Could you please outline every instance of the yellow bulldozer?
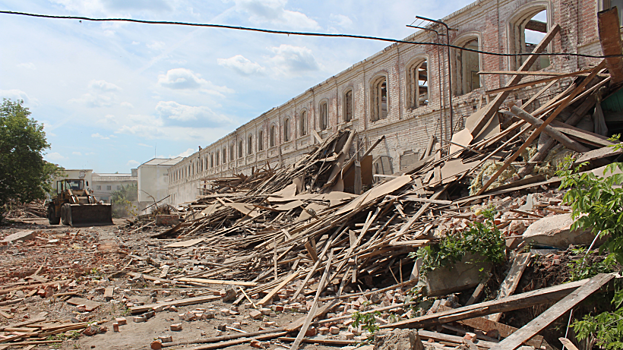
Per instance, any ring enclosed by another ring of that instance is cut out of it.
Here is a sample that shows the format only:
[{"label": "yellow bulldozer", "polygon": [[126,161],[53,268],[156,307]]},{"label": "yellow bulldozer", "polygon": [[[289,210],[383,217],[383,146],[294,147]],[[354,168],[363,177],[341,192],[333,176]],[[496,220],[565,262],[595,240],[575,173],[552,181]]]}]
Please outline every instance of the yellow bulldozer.
[{"label": "yellow bulldozer", "polygon": [[83,179],[64,179],[57,182],[57,195],[47,204],[47,217],[51,225],[55,225],[62,221],[62,224],[71,226],[86,225],[112,225],[112,208],[110,204],[99,203],[86,187]]}]

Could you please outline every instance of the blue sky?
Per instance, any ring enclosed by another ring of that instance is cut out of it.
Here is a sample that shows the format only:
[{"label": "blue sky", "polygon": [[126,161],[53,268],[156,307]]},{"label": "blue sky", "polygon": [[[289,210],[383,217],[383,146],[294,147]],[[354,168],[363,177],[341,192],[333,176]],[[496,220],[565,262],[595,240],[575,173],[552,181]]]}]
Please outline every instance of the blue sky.
[{"label": "blue sky", "polygon": [[[23,99],[35,119],[44,124],[50,147],[45,158],[68,169],[87,168],[104,173],[125,172],[154,157],[186,156],[231,132],[241,125],[384,48],[388,43],[349,39],[286,36],[219,29],[120,23],[98,23],[73,20],[52,20],[0,14],[0,31],[3,37],[0,58],[0,98]],[[326,1],[250,0],[62,0],[44,1],[0,0],[0,9],[56,15],[75,15],[95,17],[115,17],[237,25],[283,30],[357,34],[402,39],[413,32],[407,27],[417,15],[434,18],[441,18],[469,4],[471,0],[433,1],[418,0],[381,2],[364,0]]]}]

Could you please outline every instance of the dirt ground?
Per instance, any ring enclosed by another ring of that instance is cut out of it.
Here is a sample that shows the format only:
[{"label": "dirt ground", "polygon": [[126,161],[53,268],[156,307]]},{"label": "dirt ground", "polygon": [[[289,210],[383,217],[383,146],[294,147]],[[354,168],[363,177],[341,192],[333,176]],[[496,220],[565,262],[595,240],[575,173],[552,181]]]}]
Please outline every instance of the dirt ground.
[{"label": "dirt ground", "polygon": [[[163,343],[164,346],[218,336],[269,329],[283,326],[306,315],[306,311],[271,312],[256,321],[248,316],[251,307],[250,303],[240,303],[237,310],[231,303],[225,303],[219,298],[213,302],[179,307],[175,311],[168,310],[157,312],[145,322],[136,323],[127,306],[153,303],[164,300],[203,296],[217,295],[222,286],[189,288],[174,287],[162,288],[149,281],[132,279],[122,272],[135,270],[127,267],[134,261],[131,257],[145,253],[145,247],[160,244],[143,233],[130,234],[123,227],[126,220],[116,220],[113,226],[71,227],[59,225],[49,225],[45,219],[32,219],[24,222],[0,226],[0,239],[17,232],[34,231],[34,235],[26,240],[1,246],[0,273],[0,289],[41,282],[72,280],[63,287],[31,290],[27,288],[0,295],[0,300],[24,298],[23,302],[12,305],[6,310],[10,318],[0,316],[0,328],[34,318],[45,317],[47,321],[70,322],[98,322],[100,328],[107,328],[106,332],[90,336],[83,335],[81,330],[67,332],[47,337],[47,340],[63,339],[62,343],[39,345],[36,349],[149,349],[151,342],[161,336],[171,336],[174,343]],[[196,309],[214,311],[215,317],[211,319],[187,321],[181,320],[179,315]],[[67,300],[77,296],[100,304],[91,312],[82,311],[75,305],[70,305]],[[263,347],[269,349],[289,348],[289,344],[274,340],[262,342]],[[128,324],[119,326],[120,332],[113,332],[113,324],[118,317],[125,317]],[[168,347],[172,349],[193,349],[203,344],[188,344]],[[340,348],[307,344],[300,347],[306,349],[334,349]],[[114,287],[113,297],[109,300],[104,300],[104,292],[107,287]],[[227,349],[250,349],[249,343],[231,347]],[[170,325],[182,324],[182,331],[170,331]],[[225,325],[229,328],[224,331],[218,331]]]}]

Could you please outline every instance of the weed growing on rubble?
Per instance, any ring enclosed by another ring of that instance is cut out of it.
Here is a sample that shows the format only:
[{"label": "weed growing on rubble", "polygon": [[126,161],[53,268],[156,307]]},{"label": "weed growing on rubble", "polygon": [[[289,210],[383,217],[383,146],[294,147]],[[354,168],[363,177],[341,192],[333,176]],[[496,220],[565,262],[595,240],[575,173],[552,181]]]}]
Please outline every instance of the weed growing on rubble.
[{"label": "weed growing on rubble", "polygon": [[580,257],[576,260],[573,260],[567,265],[570,269],[570,281],[577,281],[595,276],[601,273],[609,273],[615,271],[616,266],[616,262],[613,255],[608,255],[604,260],[596,260],[597,251],[589,251],[585,248],[580,247],[571,250],[575,255]]},{"label": "weed growing on rubble", "polygon": [[361,313],[357,311],[352,315],[353,323],[352,323],[353,327],[358,327],[361,325],[362,330],[366,330],[373,336],[379,329],[376,318],[382,314],[378,311],[367,313]]},{"label": "weed growing on rubble", "polygon": [[480,256],[487,262],[498,264],[503,263],[506,258],[505,248],[506,249],[505,241],[502,234],[495,224],[494,219],[496,211],[492,209],[487,209],[482,211],[482,215],[484,219],[482,222],[476,221],[469,226],[466,230],[448,234],[440,240],[438,244],[428,246],[420,249],[416,252],[409,255],[412,258],[421,258],[423,263],[420,273],[424,275],[428,272],[438,268],[455,264],[463,259],[464,256],[469,253]]},{"label": "weed growing on rubble", "polygon": [[[623,190],[620,186],[623,182],[623,163],[615,163],[609,164],[604,172],[604,177],[599,177],[592,172],[581,173],[580,170],[586,163],[581,164],[573,169],[574,160],[569,157],[562,164],[557,174],[561,179],[560,189],[568,189],[563,199],[564,203],[571,205],[574,222],[571,229],[581,229],[590,230],[598,236],[606,237],[606,241],[600,248],[600,252],[609,254],[602,264],[591,264],[586,261],[588,255],[576,263],[576,268],[572,270],[572,278],[589,278],[607,268],[614,267],[614,261],[623,264]],[[582,320],[575,320],[572,325],[579,340],[589,339],[591,343],[608,350],[623,349],[623,290],[619,284],[615,283],[615,295],[612,301],[615,310],[610,312],[603,312],[597,315],[585,315]],[[621,150],[623,146],[619,143],[612,148]],[[613,140],[618,140],[618,134]]]}]

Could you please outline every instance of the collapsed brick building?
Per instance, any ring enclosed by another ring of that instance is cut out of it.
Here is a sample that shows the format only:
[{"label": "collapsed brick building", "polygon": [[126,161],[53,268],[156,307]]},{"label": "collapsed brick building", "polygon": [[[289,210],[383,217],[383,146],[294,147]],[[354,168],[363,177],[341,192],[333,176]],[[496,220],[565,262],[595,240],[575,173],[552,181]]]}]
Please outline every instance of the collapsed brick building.
[{"label": "collapsed brick building", "polygon": [[[482,72],[515,71],[527,56],[491,55],[437,45],[402,43],[393,44],[284,103],[251,120],[223,138],[187,157],[169,169],[168,176],[170,203],[177,204],[193,200],[200,194],[203,180],[249,173],[268,164],[272,168],[292,164],[320,141],[340,129],[348,127],[357,132],[357,149],[363,153],[381,137],[386,136],[372,151],[372,171],[377,174],[390,174],[398,172],[420,158],[433,136],[444,145],[458,131],[465,127],[465,119],[495,96],[495,90],[504,86],[511,76],[502,74],[478,74]],[[409,42],[446,44],[486,52],[511,54],[529,53],[550,28],[557,24],[562,28],[547,47],[546,52],[601,55],[596,12],[618,5],[622,9],[623,1],[617,0],[479,0],[440,20],[449,26],[449,32],[443,25],[433,23],[403,40]],[[594,66],[599,60],[571,55],[563,56],[540,56],[532,69],[557,72],[571,72]],[[560,79],[541,98],[545,100],[566,87],[570,80]],[[507,100],[521,105],[523,96],[512,92]],[[538,90],[543,84],[532,87]]]}]

